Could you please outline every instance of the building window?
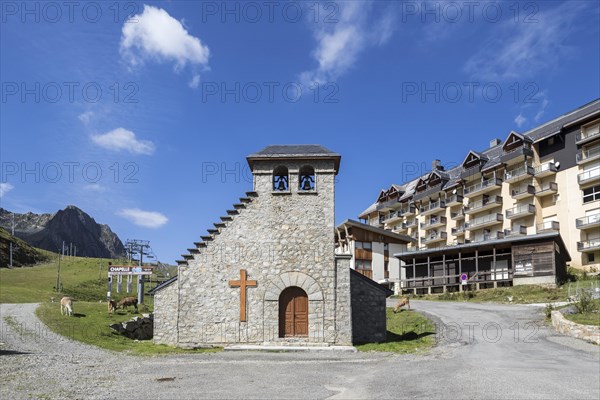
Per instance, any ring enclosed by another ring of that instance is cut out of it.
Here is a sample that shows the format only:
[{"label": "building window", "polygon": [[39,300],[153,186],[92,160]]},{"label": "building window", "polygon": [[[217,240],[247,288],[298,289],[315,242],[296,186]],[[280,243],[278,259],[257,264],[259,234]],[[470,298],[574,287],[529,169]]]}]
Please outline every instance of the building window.
[{"label": "building window", "polygon": [[372,250],[372,243],[370,242],[358,242],[358,240],[355,244],[355,247],[358,249]]},{"label": "building window", "polygon": [[315,174],[314,169],[310,166],[303,166],[299,172],[299,178],[298,182],[300,191],[315,191]]},{"label": "building window", "polygon": [[588,253],[587,259],[588,263],[594,263],[595,261],[595,257],[594,253]]},{"label": "building window", "polygon": [[289,178],[288,171],[287,167],[283,166],[279,166],[274,170],[273,175],[273,191],[289,191]]},{"label": "building window", "polygon": [[361,270],[371,270],[372,267],[371,260],[365,260],[357,259],[355,262],[355,268]]},{"label": "building window", "polygon": [[588,203],[594,201],[600,200],[600,185],[597,185],[592,187],[584,189],[583,192],[583,204]]}]

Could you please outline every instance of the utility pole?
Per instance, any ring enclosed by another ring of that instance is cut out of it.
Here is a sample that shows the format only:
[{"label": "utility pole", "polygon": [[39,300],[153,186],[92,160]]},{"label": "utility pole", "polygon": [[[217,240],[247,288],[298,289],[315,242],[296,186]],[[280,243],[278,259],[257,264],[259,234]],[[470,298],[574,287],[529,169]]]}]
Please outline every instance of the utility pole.
[{"label": "utility pole", "polygon": [[[11,237],[10,246],[10,268],[14,267],[13,266],[13,242]],[[12,215],[11,234],[14,239],[14,213],[13,211]]]},{"label": "utility pole", "polygon": [[[60,277],[61,257],[59,253],[58,260],[57,278],[56,285],[56,292],[60,292]],[[64,245],[63,248],[64,250]]]},{"label": "utility pole", "polygon": [[[129,238],[126,242],[125,246],[128,251],[128,257],[132,265],[134,260],[136,260],[139,268],[141,268],[143,264],[143,256],[151,254],[150,248],[149,241],[145,240],[139,240],[135,239],[129,240]],[[143,303],[144,295],[144,275],[139,274],[138,277],[137,289],[138,295],[138,303],[141,304]],[[134,257],[137,256],[137,259]]]}]

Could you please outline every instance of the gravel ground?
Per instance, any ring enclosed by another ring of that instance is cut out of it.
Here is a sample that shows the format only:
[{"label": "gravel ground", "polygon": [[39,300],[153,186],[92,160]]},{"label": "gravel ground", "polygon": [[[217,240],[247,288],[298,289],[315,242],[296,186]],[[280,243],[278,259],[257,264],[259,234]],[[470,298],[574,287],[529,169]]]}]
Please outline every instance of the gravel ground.
[{"label": "gravel ground", "polygon": [[[129,399],[220,398],[476,398],[504,399],[523,398],[600,399],[600,347],[558,335],[541,324],[542,313],[540,308],[500,305],[485,305],[414,301],[411,306],[429,314],[440,327],[439,345],[425,355],[394,355],[377,353],[281,353],[236,352],[150,357],[136,357],[105,351],[60,337],[47,330],[35,316],[35,304],[0,304],[1,323],[0,350],[0,399],[34,398],[125,398]],[[499,330],[494,324],[500,326],[501,337],[493,333]],[[5,323],[7,315],[13,323]]]}]

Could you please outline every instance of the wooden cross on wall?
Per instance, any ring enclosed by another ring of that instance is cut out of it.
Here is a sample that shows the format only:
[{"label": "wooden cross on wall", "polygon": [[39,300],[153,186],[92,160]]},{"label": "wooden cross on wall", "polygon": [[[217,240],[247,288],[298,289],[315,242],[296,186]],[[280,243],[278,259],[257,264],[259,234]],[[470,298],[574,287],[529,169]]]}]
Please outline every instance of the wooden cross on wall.
[{"label": "wooden cross on wall", "polygon": [[240,322],[247,322],[246,311],[246,287],[257,287],[257,280],[247,280],[247,271],[244,269],[240,269],[240,280],[230,280],[228,284],[232,287],[240,287]]}]

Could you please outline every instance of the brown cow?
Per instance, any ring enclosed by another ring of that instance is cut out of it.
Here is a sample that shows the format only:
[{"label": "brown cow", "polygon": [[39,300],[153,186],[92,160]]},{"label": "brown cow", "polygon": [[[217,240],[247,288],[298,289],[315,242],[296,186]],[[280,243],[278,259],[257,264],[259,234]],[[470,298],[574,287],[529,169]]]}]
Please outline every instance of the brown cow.
[{"label": "brown cow", "polygon": [[60,304],[61,308],[61,315],[65,315],[65,313],[70,316],[74,315],[73,314],[73,299],[70,297],[66,296],[61,298]]},{"label": "brown cow", "polygon": [[393,311],[395,313],[399,312],[402,307],[405,306],[407,306],[409,310],[410,308],[410,302],[409,298],[405,296],[405,297],[400,298]]},{"label": "brown cow", "polygon": [[138,312],[138,310],[137,306],[138,302],[137,298],[133,297],[126,297],[122,299],[117,303],[117,308],[120,307],[123,309],[128,309],[126,308],[132,305],[134,306],[136,312]]},{"label": "brown cow", "polygon": [[116,301],[112,300],[109,300],[108,303],[108,312],[113,314],[117,307],[117,305]]}]

